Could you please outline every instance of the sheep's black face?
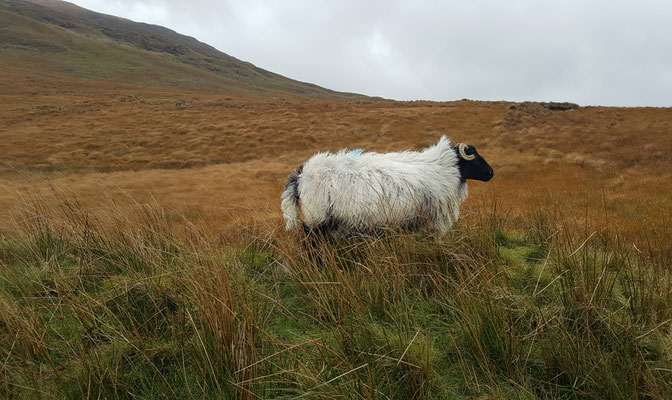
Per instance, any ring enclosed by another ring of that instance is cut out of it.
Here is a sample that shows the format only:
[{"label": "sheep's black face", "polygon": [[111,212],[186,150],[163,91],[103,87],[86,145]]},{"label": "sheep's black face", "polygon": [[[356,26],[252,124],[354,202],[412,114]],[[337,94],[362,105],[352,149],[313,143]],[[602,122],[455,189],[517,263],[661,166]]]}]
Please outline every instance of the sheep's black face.
[{"label": "sheep's black face", "polygon": [[460,151],[459,146],[454,148],[458,158],[458,167],[463,181],[470,179],[487,182],[493,177],[494,171],[484,159],[476,150],[474,146],[470,145],[464,147],[464,154],[469,158],[474,158],[472,159],[465,159]]}]

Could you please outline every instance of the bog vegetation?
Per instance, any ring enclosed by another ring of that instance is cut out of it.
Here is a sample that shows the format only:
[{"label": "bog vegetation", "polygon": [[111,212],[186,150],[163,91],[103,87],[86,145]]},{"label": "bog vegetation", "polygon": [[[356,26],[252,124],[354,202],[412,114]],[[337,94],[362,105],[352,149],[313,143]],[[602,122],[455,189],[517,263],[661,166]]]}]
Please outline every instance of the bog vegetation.
[{"label": "bog vegetation", "polygon": [[644,247],[623,240],[608,224],[566,224],[567,216],[534,210],[513,221],[494,202],[473,206],[446,238],[395,232],[376,237],[353,240],[323,240],[314,249],[304,246],[301,236],[283,231],[280,222],[240,221],[237,230],[223,233],[213,226],[190,224],[188,216],[168,212],[156,204],[137,204],[133,218],[110,203],[100,207],[98,214],[84,209],[73,196],[57,193],[54,201],[27,200],[23,214],[13,218],[13,234],[0,237],[0,398],[302,398],[431,399],[508,398],[666,399],[672,397],[672,253],[668,242],[651,237]]},{"label": "bog vegetation", "polygon": [[[0,147],[0,398],[309,398],[446,399],[499,398],[666,399],[672,397],[672,291],[670,110],[587,107],[559,112],[533,103],[345,101],[237,98],[213,94],[160,90],[117,93],[103,82],[95,89],[33,97],[18,86],[2,96]],[[373,152],[425,147],[442,134],[476,146],[496,172],[493,181],[471,183],[461,218],[447,237],[393,232],[377,238],[325,242],[310,252],[297,235],[283,231],[279,205],[286,175],[316,151],[360,147]],[[175,107],[184,98],[189,106]]]},{"label": "bog vegetation", "polygon": [[[670,110],[661,109],[615,109],[592,107],[557,112],[542,105],[461,101],[449,103],[348,102],[287,99],[223,98],[216,94],[158,91],[118,97],[102,84],[99,92],[35,98],[18,91],[4,96],[0,174],[0,398],[220,398],[535,399],[666,399],[672,397],[672,260],[671,233]],[[391,232],[381,237],[320,243],[316,250],[307,249],[300,234],[284,232],[279,209],[280,196],[287,174],[316,151],[343,147],[382,151],[421,148],[436,141],[438,133],[475,145],[496,171],[492,182],[472,184],[459,221],[445,238]],[[176,101],[186,98],[190,105],[176,108]]]}]

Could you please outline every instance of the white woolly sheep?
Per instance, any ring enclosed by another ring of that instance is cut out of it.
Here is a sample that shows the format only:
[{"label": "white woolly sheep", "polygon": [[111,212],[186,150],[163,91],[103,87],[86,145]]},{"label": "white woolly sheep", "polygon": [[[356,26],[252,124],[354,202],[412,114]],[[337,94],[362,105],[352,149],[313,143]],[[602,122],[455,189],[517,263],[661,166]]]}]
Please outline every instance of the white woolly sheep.
[{"label": "white woolly sheep", "polygon": [[283,193],[281,206],[287,230],[292,229],[302,223],[307,232],[319,232],[343,235],[366,233],[388,228],[400,228],[414,230],[426,227],[433,229],[441,235],[447,232],[459,216],[459,207],[467,196],[467,179],[487,181],[493,177],[493,170],[472,146],[461,143],[454,148],[446,137],[442,136],[437,144],[420,151],[381,153],[342,150],[337,153],[318,153],[293,172],[288,179]]}]

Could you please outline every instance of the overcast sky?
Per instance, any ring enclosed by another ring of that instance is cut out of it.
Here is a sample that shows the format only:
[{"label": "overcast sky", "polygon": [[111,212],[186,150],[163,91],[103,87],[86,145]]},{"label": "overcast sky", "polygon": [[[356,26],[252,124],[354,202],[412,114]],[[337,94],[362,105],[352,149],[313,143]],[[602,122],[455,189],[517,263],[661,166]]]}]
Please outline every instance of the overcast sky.
[{"label": "overcast sky", "polygon": [[455,99],[569,101],[583,105],[654,106],[672,106],[672,0],[619,1],[491,0],[435,1],[409,0],[70,0],[83,7],[137,21],[161,25],[203,41],[230,55],[291,78],[338,90],[401,100],[451,100]]}]

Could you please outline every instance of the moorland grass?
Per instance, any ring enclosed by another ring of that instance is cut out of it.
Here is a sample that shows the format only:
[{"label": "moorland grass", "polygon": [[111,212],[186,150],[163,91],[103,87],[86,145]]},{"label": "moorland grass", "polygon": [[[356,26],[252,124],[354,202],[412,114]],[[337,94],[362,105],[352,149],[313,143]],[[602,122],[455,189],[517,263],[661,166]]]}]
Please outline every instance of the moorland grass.
[{"label": "moorland grass", "polygon": [[47,207],[35,201],[15,223],[15,230],[0,237],[0,398],[362,398],[433,399],[512,398],[663,399],[672,397],[672,339],[670,335],[672,276],[669,247],[655,243],[644,249],[629,246],[604,229],[590,228],[573,233],[559,216],[528,214],[524,230],[514,226],[495,208],[473,211],[470,224],[460,223],[447,237],[398,233],[338,241],[325,239],[310,248],[299,234],[284,232],[276,222],[248,223],[238,231],[224,234],[213,228],[196,226],[156,206],[141,206],[133,216],[110,209],[103,213],[84,212],[77,202],[63,198]]}]

